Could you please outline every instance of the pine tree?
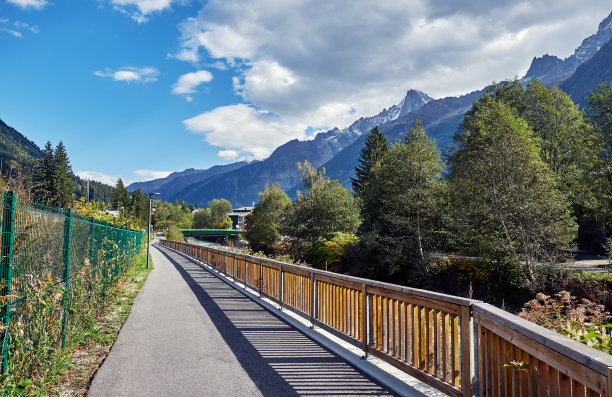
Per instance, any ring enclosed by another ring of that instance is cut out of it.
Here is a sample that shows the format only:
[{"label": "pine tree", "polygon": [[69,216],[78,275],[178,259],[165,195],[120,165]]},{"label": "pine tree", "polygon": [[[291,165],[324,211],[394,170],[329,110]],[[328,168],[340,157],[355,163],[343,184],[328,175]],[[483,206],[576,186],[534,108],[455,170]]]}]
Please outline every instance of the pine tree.
[{"label": "pine tree", "polygon": [[351,178],[352,185],[354,193],[358,196],[362,195],[364,186],[370,175],[371,169],[377,162],[381,161],[388,149],[388,144],[386,136],[381,132],[378,126],[375,126],[369,133],[366,138],[364,146],[361,150],[360,157],[358,161],[358,166],[355,167],[356,178]]},{"label": "pine tree", "polygon": [[120,210],[122,207],[124,210],[128,209],[130,203],[129,194],[127,191],[121,178],[119,178],[117,182],[113,192],[111,205],[113,209]]},{"label": "pine tree", "polygon": [[362,227],[360,233],[362,242],[370,261],[370,276],[380,279],[389,279],[401,272],[404,279],[420,277],[426,270],[428,252],[435,247],[439,239],[443,183],[439,179],[444,167],[439,151],[434,141],[427,135],[420,120],[416,120],[413,127],[408,131],[404,142],[398,141],[391,145],[386,156],[372,168],[370,178],[366,184],[363,197],[364,207],[368,213],[368,227]]},{"label": "pine tree", "polygon": [[50,200],[50,204],[64,208],[70,208],[74,201],[74,194],[73,175],[65,147],[61,141],[56,146],[53,158],[54,167],[53,168],[54,173],[52,195]]},{"label": "pine tree", "polygon": [[54,190],[53,186],[54,180],[54,154],[52,145],[50,141],[48,141],[45,146],[42,152],[42,156],[38,159],[38,163],[33,177],[32,196],[33,200],[39,202],[48,204],[50,200],[52,193]]}]

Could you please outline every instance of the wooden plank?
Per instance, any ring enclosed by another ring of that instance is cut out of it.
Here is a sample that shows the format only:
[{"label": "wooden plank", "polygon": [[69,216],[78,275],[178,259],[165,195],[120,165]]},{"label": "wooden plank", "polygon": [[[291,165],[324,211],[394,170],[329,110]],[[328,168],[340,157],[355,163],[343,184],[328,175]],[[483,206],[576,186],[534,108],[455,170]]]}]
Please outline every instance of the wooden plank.
[{"label": "wooden plank", "polygon": [[460,349],[459,342],[459,317],[455,314],[451,314],[451,330],[452,366],[452,373],[451,377],[452,383],[455,387],[459,387],[460,383],[460,373],[459,350]]},{"label": "wooden plank", "polygon": [[486,376],[485,363],[484,357],[486,357],[486,331],[483,326],[477,325],[478,339],[478,344],[477,348],[478,362],[479,388],[479,392],[478,397],[485,397],[486,380]]},{"label": "wooden plank", "polygon": [[449,369],[448,371],[450,360],[449,337],[450,333],[449,328],[449,314],[443,311],[442,316],[442,332],[441,330],[442,338],[442,378],[445,382],[449,382]]},{"label": "wooden plank", "polygon": [[424,371],[426,370],[426,348],[427,340],[425,315],[426,317],[426,308],[419,306],[419,313],[418,317],[419,325],[419,363],[418,368]]},{"label": "wooden plank", "polygon": [[427,372],[432,375],[433,373],[433,323],[433,309],[426,308],[426,350],[425,348],[426,354],[426,364]]},{"label": "wooden plank", "polygon": [[399,359],[404,362],[407,362],[407,342],[408,338],[407,331],[407,309],[406,311],[407,304],[403,301],[399,301],[399,313],[400,321],[399,328],[400,326],[399,341],[399,346],[400,354]]},{"label": "wooden plank", "polygon": [[549,391],[549,396],[552,397],[559,397],[560,395],[559,384],[559,370],[553,367],[549,367],[549,372],[548,370],[549,377],[548,381]]},{"label": "wooden plank", "polygon": [[560,396],[563,397],[572,397],[572,389],[571,378],[570,378],[566,375],[560,372],[559,376]]},{"label": "wooden plank", "polygon": [[410,303],[417,304],[424,307],[428,307],[433,309],[437,309],[451,313],[457,314],[461,314],[461,306],[442,301],[437,301],[427,298],[391,290],[386,290],[381,288],[371,287],[372,294],[373,293],[390,298],[406,301]]},{"label": "wooden plank", "polygon": [[498,324],[514,332],[534,341],[534,346],[544,346],[566,357],[570,357],[575,361],[580,364],[595,371],[607,378],[608,367],[612,367],[612,355],[610,355],[573,340],[504,311],[488,304],[478,303],[473,306],[474,318],[487,318]]},{"label": "wooden plank", "polygon": [[612,367],[611,365],[608,369],[607,380],[607,387],[606,394],[607,392],[607,397],[612,397]]},{"label": "wooden plank", "polygon": [[458,397],[462,396],[462,391],[447,383],[445,383],[431,375],[401,361],[391,357],[377,349],[370,349],[370,353],[378,357],[391,364],[417,379],[437,389],[450,396],[454,396]]},{"label": "wooden plank", "polygon": [[321,280],[322,280],[331,284],[348,288],[353,289],[359,289],[362,283],[356,283],[358,282],[344,280],[333,276],[325,275],[318,275],[317,277]]},{"label": "wooden plank", "polygon": [[575,361],[571,358],[565,356],[560,353],[525,336],[487,317],[475,312],[473,317],[477,323],[482,324],[494,332],[520,348],[535,356],[538,360],[546,362],[547,364],[560,370],[571,378],[575,379],[590,388],[600,392],[608,379],[598,374],[594,369]]},{"label": "wooden plank", "polygon": [[440,365],[441,359],[441,337],[440,333],[441,319],[441,312],[438,310],[434,310],[434,345],[434,375],[438,378],[442,378]]},{"label": "wooden plank", "polygon": [[419,319],[418,321],[419,314],[417,305],[411,304],[412,310],[411,309],[412,315],[412,347],[411,345],[412,353],[412,365],[418,368],[419,352]]},{"label": "wooden plank", "polygon": [[360,328],[359,332],[360,334],[360,338],[362,342],[362,349],[366,355],[368,351],[367,328],[367,288],[366,284],[362,284],[361,297],[361,303],[359,308],[360,314],[359,312],[360,318]]}]

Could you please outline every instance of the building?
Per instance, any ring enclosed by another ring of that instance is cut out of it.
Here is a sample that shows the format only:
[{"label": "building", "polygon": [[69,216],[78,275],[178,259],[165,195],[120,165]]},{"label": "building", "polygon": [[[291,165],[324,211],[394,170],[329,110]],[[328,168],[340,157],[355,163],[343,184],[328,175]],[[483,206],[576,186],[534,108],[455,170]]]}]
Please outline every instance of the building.
[{"label": "building", "polygon": [[233,209],[228,215],[232,221],[232,229],[237,230],[245,230],[245,226],[246,216],[251,213],[254,207],[239,207],[241,208]]}]

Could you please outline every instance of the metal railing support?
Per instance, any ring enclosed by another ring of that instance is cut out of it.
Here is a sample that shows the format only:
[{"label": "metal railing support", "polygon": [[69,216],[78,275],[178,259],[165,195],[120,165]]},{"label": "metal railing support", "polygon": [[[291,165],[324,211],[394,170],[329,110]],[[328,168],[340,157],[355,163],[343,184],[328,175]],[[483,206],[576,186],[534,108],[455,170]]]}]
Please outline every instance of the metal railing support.
[{"label": "metal railing support", "polygon": [[12,268],[14,241],[16,194],[11,191],[4,194],[4,203],[2,229],[2,288],[2,296],[6,299],[3,309],[3,321],[4,329],[2,332],[2,345],[3,353],[1,369],[2,375],[7,371],[9,343],[10,337],[9,331],[10,319],[10,299],[12,283]]},{"label": "metal railing support", "polygon": [[70,254],[71,234],[72,212],[69,208],[65,214],[64,235],[63,252],[64,274],[65,285],[64,308],[63,318],[62,335],[62,349],[65,349],[67,321],[67,317],[70,295]]}]

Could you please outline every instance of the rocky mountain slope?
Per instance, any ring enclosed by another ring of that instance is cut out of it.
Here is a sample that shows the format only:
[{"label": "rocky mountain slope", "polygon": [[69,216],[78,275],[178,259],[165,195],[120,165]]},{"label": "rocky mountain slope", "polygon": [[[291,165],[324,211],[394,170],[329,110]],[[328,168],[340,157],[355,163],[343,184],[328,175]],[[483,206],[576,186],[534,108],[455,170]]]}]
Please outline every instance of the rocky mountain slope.
[{"label": "rocky mountain slope", "polygon": [[612,37],[612,13],[599,24],[597,32],[583,40],[580,46],[578,46],[572,55],[562,60],[555,56],[546,54],[541,57],[535,57],[532,61],[531,65],[524,78],[525,79],[537,78],[545,84],[550,84],[559,83],[568,78],[573,74],[577,67],[591,59]]}]

